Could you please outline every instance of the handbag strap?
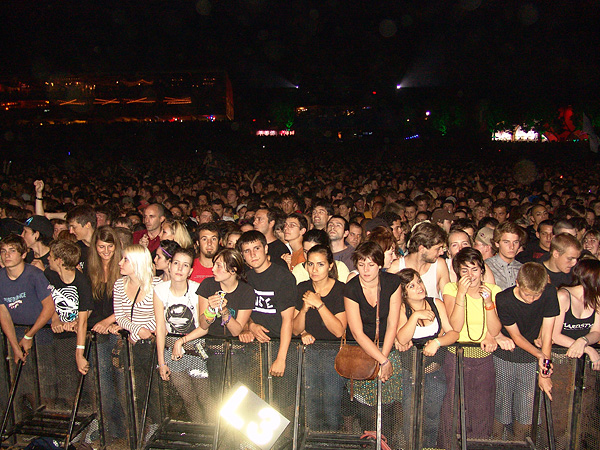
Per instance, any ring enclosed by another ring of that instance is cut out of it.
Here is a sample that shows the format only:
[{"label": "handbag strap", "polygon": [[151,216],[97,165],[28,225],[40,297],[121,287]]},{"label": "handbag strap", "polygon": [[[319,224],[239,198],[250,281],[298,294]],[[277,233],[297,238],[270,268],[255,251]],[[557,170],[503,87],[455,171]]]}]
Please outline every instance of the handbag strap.
[{"label": "handbag strap", "polygon": [[378,281],[377,291],[376,310],[376,324],[375,343],[378,348],[379,348],[379,337],[380,315],[380,296],[381,288],[380,281]]}]

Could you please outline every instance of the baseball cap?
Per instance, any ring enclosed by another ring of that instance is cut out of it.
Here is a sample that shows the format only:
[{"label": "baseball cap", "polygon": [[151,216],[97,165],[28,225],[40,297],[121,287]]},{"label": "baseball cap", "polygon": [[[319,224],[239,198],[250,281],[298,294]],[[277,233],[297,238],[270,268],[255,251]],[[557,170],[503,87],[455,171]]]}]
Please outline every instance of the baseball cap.
[{"label": "baseball cap", "polygon": [[52,238],[54,233],[54,228],[50,220],[43,216],[38,215],[34,215],[28,219],[24,222],[24,226],[29,228],[40,233],[41,236],[48,238]]},{"label": "baseball cap", "polygon": [[475,241],[478,241],[485,245],[492,245],[494,230],[488,227],[482,227],[477,233],[475,237]]}]

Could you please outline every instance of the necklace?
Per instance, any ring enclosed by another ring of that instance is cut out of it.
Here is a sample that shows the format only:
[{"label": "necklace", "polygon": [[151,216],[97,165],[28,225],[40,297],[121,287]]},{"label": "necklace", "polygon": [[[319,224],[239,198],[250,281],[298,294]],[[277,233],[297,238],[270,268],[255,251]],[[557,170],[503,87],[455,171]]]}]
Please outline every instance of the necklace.
[{"label": "necklace", "polygon": [[477,339],[474,339],[471,335],[469,327],[468,313],[468,309],[467,305],[469,303],[465,295],[465,320],[467,331],[467,335],[470,341],[475,342],[480,342],[482,339],[485,333],[486,327],[486,318],[484,306],[484,301],[482,297],[481,301],[482,303],[483,319],[483,324],[481,334]]}]

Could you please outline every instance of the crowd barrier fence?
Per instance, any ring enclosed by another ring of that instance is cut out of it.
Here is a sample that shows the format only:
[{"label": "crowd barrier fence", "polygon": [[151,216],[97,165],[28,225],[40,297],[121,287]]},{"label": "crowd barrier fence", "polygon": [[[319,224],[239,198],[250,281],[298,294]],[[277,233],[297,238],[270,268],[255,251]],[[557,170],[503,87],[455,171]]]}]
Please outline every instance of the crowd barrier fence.
[{"label": "crowd barrier fence", "polygon": [[[319,342],[306,346],[294,338],[288,350],[284,377],[273,377],[268,372],[277,355],[279,342],[241,344],[236,338],[207,338],[186,344],[182,360],[170,361],[170,348],[178,336],[168,335],[165,356],[171,370],[170,379],[164,382],[158,373],[155,340],[130,344],[127,331],[116,337],[89,335],[85,352],[92,369],[82,377],[75,366],[75,333],[56,336],[47,328],[38,332],[26,364],[15,365],[3,335],[0,368],[6,375],[0,387],[1,437],[3,446],[25,443],[19,436],[48,436],[58,438],[65,449],[73,442],[87,439],[100,448],[128,449],[239,449],[258,450],[263,448],[231,426],[219,413],[224,400],[242,383],[291,422],[271,448],[299,450],[334,448],[448,449],[511,448],[586,450],[600,448],[600,373],[591,370],[588,358],[568,359],[565,348],[553,347],[553,402],[537,388],[536,365],[522,361],[510,365],[472,345],[462,344],[440,349],[435,357],[424,357],[421,347],[389,354],[395,373],[387,383],[355,381],[352,387],[332,369],[339,342]],[[108,347],[111,353],[109,365],[102,357]],[[244,411],[242,415],[252,415],[256,411]],[[110,371],[110,384],[104,381]]]}]

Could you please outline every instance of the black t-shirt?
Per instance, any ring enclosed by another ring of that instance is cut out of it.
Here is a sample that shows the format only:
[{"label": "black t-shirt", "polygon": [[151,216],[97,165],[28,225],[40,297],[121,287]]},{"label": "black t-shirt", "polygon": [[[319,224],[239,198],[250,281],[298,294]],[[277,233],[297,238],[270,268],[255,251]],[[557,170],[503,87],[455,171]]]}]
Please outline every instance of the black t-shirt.
[{"label": "black t-shirt", "polygon": [[75,279],[69,284],[64,283],[61,279],[58,273],[48,268],[43,272],[51,286],[51,294],[55,305],[55,309],[59,317],[62,322],[73,322],[77,317],[79,311],[92,311],[94,306],[92,298],[92,293],[90,281],[84,274],[75,269]]},{"label": "black t-shirt", "polygon": [[100,298],[93,298],[94,309],[93,310],[88,318],[88,326],[90,329],[99,322],[110,316],[114,313],[113,293],[112,289],[107,292],[106,289],[102,294]]},{"label": "black t-shirt", "polygon": [[571,273],[557,272],[551,272],[544,264],[544,267],[550,278],[550,284],[556,289],[560,288],[561,286],[570,285],[572,281],[572,277]]},{"label": "black t-shirt", "polygon": [[272,263],[267,269],[261,273],[257,273],[253,270],[248,271],[247,276],[249,284],[253,287],[255,296],[254,308],[251,317],[254,322],[263,326],[269,330],[268,336],[273,337],[279,337],[281,329],[282,321],[281,312],[291,307],[295,306],[297,298],[297,290],[295,278],[288,269]]},{"label": "black t-shirt", "polygon": [[[239,281],[236,289],[232,292],[225,295],[227,302],[227,307],[231,309],[235,310],[236,317],[240,310],[253,310],[255,295],[253,290],[247,282]],[[214,276],[203,280],[196,292],[197,295],[207,298],[213,295],[217,292],[221,290],[220,283],[215,281]],[[227,327],[221,326],[221,319],[216,319],[210,326],[208,330],[208,334],[214,336],[232,336]]]},{"label": "black t-shirt", "polygon": [[89,247],[82,241],[80,240],[76,242],[77,246],[79,247],[81,252],[79,264],[85,274],[86,272],[86,266],[88,258],[89,252]]},{"label": "black t-shirt", "polygon": [[268,244],[268,254],[270,257],[270,262],[275,263],[283,267],[288,270],[289,270],[287,263],[280,257],[285,254],[289,254],[290,252],[287,246],[282,242],[278,238],[276,240]]},{"label": "black t-shirt", "polygon": [[[532,344],[539,334],[544,318],[549,317],[555,317],[559,315],[560,311],[556,290],[552,285],[548,284],[539,299],[531,303],[526,303],[517,299],[514,293],[514,287],[509,288],[497,294],[496,299],[497,311],[501,322],[503,326],[502,332],[505,336],[510,337],[509,333],[505,327],[515,324],[518,326],[520,334],[528,341]],[[517,347],[514,352],[506,351],[498,348],[495,353],[500,358],[508,361],[519,362],[528,362],[535,361],[534,356]]]},{"label": "black t-shirt", "polygon": [[[355,276],[345,286],[344,296],[359,304],[361,318],[363,325],[363,331],[371,340],[375,340],[377,311],[376,306],[371,306],[367,301],[361,286],[359,276]],[[382,343],[386,332],[388,314],[389,316],[390,296],[400,287],[400,279],[397,275],[381,271],[379,275],[381,288],[380,293],[380,312],[379,310],[380,322],[379,333],[380,343]],[[349,327],[347,333],[347,339],[351,339],[351,332]]]},{"label": "black t-shirt", "polygon": [[[38,258],[42,263],[45,269],[49,266],[49,252],[50,254],[49,250],[47,253]],[[30,264],[36,259],[33,250],[29,250],[26,256],[25,261],[26,263]]]},{"label": "black t-shirt", "polygon": [[549,251],[543,250],[539,245],[539,240],[530,244],[528,244],[524,251],[520,252],[515,259],[520,262],[524,264],[528,262],[536,262],[541,263],[549,258]]},{"label": "black t-shirt", "polygon": [[[317,340],[335,340],[339,339],[327,329],[321,317],[320,312],[313,308],[307,311],[305,319],[305,330],[312,335]],[[333,287],[327,295],[321,298],[325,305],[333,315],[337,314],[344,311],[344,292],[345,284],[336,279]],[[311,279],[298,284],[298,299],[296,305],[296,310],[301,310],[304,304],[302,298],[305,292],[310,291],[314,292]]]}]

